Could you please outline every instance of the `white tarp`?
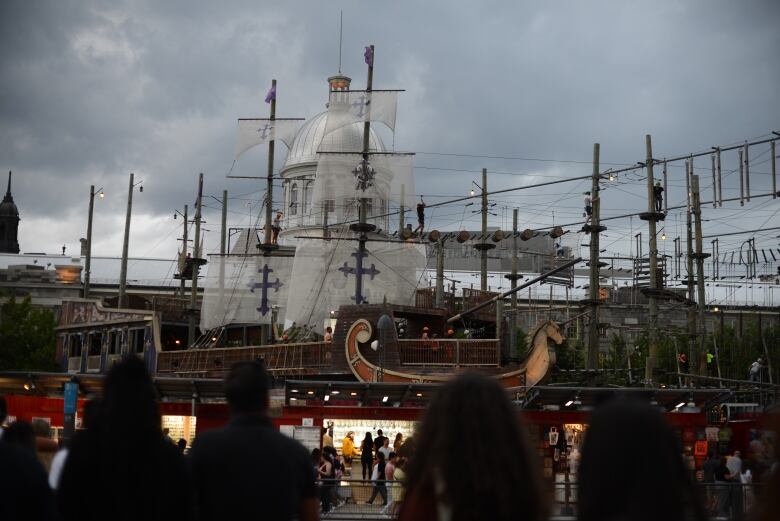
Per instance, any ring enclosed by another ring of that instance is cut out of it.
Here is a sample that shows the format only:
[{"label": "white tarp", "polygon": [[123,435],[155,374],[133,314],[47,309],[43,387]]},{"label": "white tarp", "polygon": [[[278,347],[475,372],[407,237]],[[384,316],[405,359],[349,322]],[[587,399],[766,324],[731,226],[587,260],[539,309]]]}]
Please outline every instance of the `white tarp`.
[{"label": "white tarp", "polygon": [[[204,283],[204,294],[201,312],[201,330],[205,331],[214,327],[230,323],[271,324],[271,306],[278,306],[278,320],[283,319],[289,292],[289,282],[293,259],[288,257],[253,255],[210,255],[207,274]],[[220,283],[222,277],[225,283]]]},{"label": "white tarp", "polygon": [[332,96],[328,111],[325,134],[332,132],[344,126],[359,122],[371,121],[383,123],[394,131],[396,120],[398,91],[349,91],[342,93],[336,93]]},{"label": "white tarp", "polygon": [[[298,326],[307,325],[322,334],[325,320],[330,317],[330,311],[338,309],[342,305],[356,303],[356,276],[358,256],[358,241],[339,237],[355,237],[352,232],[344,230],[333,234],[334,238],[329,241],[318,239],[302,239],[298,244],[291,277],[291,286],[285,318],[285,327],[290,327],[294,323]],[[381,304],[385,298],[390,303],[413,305],[418,273],[424,267],[425,261],[424,253],[417,245],[391,242],[368,242],[366,255],[362,260],[362,295],[365,304]]]},{"label": "white tarp", "polygon": [[410,154],[373,153],[368,155],[368,163],[373,172],[372,184],[365,192],[359,188],[356,171],[362,168],[363,155],[354,153],[319,153],[313,193],[312,205],[317,206],[328,200],[337,201],[336,206],[344,204],[344,202],[361,198],[371,198],[392,201],[412,208],[416,203],[414,190],[413,161],[414,156]]},{"label": "white tarp", "polygon": [[257,145],[265,143],[274,140],[282,141],[289,148],[291,145],[302,120],[298,119],[278,119],[272,120],[265,118],[260,118],[256,119],[239,119],[237,128],[235,152],[235,160],[245,151]]}]

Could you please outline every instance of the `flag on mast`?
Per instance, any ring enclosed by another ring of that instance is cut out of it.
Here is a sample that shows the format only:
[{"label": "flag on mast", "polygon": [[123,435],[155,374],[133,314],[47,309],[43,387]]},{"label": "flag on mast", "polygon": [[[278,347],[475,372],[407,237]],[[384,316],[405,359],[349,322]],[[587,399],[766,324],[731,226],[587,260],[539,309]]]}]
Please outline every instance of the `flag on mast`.
[{"label": "flag on mast", "polygon": [[370,46],[366,46],[364,54],[365,62],[369,66],[373,67],[373,50]]},{"label": "flag on mast", "polygon": [[265,98],[265,102],[267,103],[271,103],[271,101],[276,99],[276,87],[274,84],[269,90]]}]

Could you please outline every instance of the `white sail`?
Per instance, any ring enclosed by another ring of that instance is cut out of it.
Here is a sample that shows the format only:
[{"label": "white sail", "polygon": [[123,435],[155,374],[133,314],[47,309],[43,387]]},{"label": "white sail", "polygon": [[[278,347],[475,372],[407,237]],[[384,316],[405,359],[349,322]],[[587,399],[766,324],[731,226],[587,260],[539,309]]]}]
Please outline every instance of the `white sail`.
[{"label": "white sail", "polygon": [[235,160],[244,152],[255,146],[274,140],[283,141],[288,148],[291,146],[302,120],[298,119],[277,119],[273,120],[262,118],[255,119],[239,119],[237,128],[235,152]]},{"label": "white sail", "polygon": [[329,106],[325,134],[332,132],[344,126],[358,122],[363,122],[367,121],[383,123],[393,130],[395,129],[398,91],[349,91],[332,96]]},{"label": "white sail", "polygon": [[372,173],[372,179],[369,187],[364,191],[358,186],[358,175],[363,167],[363,158],[361,154],[353,153],[319,153],[312,202],[314,206],[321,205],[325,200],[338,201],[338,205],[346,201],[368,198],[390,201],[409,207],[416,205],[414,190],[413,154],[369,154],[368,165]]},{"label": "white sail", "polygon": [[294,323],[298,326],[309,326],[319,333],[323,332],[324,322],[340,305],[356,304],[356,281],[359,271],[362,285],[361,295],[363,303],[378,304],[386,300],[391,303],[413,305],[419,275],[425,263],[424,252],[416,244],[392,242],[367,242],[366,255],[362,259],[358,268],[358,241],[344,238],[355,235],[344,228],[328,241],[317,239],[302,239],[297,248],[291,278],[292,288],[289,294],[284,326],[289,327]]},{"label": "white sail", "polygon": [[292,261],[289,257],[253,255],[210,255],[207,274],[204,283],[204,294],[201,309],[201,330],[205,331],[214,327],[231,323],[254,324],[270,324],[274,305],[278,308],[279,318],[283,317],[289,294],[289,283]]}]

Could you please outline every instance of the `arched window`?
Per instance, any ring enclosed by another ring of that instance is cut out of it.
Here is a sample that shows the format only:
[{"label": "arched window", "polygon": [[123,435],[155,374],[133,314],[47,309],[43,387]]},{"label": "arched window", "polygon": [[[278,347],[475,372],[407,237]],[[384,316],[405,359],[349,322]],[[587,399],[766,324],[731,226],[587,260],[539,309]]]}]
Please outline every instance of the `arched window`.
[{"label": "arched window", "polygon": [[313,182],[309,180],[304,182],[303,200],[302,207],[303,213],[306,214],[310,213],[311,209],[311,194],[312,186]]},{"label": "arched window", "polygon": [[289,211],[290,215],[297,215],[298,205],[298,187],[297,183],[293,183],[291,187],[290,194],[290,198]]}]

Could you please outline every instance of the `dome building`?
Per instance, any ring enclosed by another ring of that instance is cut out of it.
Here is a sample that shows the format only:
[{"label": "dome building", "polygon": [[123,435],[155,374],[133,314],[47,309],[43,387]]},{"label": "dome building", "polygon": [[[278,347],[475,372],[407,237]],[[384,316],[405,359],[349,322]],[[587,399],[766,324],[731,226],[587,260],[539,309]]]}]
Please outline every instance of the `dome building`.
[{"label": "dome building", "polygon": [[[346,152],[361,153],[363,144],[363,123],[354,123],[325,134],[328,112],[325,111],[308,120],[298,131],[293,141],[286,159],[280,171],[283,187],[282,206],[274,210],[281,210],[284,214],[280,236],[280,243],[290,245],[295,243],[295,235],[308,234],[321,237],[320,231],[327,218],[327,223],[332,224],[357,218],[357,201],[352,209],[331,199],[320,205],[312,205],[312,192],[317,169],[317,152]],[[341,74],[328,78],[330,89],[329,104],[338,100],[339,93],[349,90],[351,79]],[[387,213],[387,201],[378,200],[369,202],[368,217]],[[372,128],[369,139],[369,150],[382,152],[386,150],[382,141]],[[386,218],[381,223],[371,219],[379,228],[387,229]]]},{"label": "dome building", "polygon": [[18,254],[20,250],[18,240],[18,224],[20,220],[18,209],[13,200],[11,192],[11,180],[12,174],[9,170],[8,179],[7,191],[0,205],[0,253],[9,253]]}]

